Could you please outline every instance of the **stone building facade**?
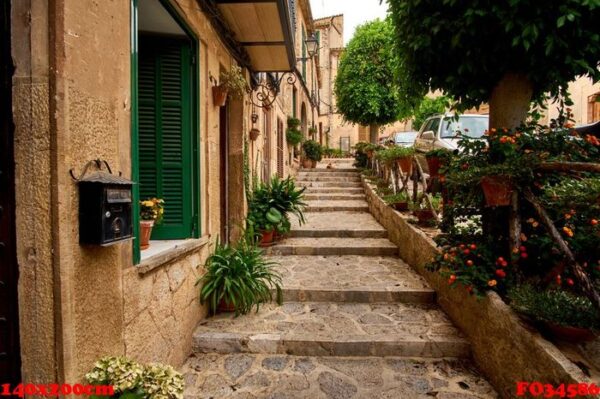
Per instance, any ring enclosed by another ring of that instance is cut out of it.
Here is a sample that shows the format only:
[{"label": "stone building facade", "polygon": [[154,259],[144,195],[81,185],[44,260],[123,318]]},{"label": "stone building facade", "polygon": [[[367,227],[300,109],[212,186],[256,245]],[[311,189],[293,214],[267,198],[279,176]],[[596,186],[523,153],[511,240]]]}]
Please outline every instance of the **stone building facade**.
[{"label": "stone building facade", "polygon": [[[600,121],[600,83],[594,83],[589,77],[580,77],[569,84],[568,91],[573,102],[571,107],[574,121],[576,125],[584,125],[594,123]],[[549,123],[550,119],[555,119],[558,115],[558,104],[551,102],[547,104],[547,114],[544,120],[545,123]]]},{"label": "stone building facade", "polygon": [[[8,333],[0,335],[0,347],[9,349],[0,358],[0,381],[42,383],[80,381],[96,359],[105,355],[127,355],[142,362],[155,361],[179,366],[190,353],[192,329],[207,313],[198,302],[196,282],[217,237],[235,239],[246,211],[244,197],[244,152],[247,147],[250,171],[263,179],[292,174],[297,166],[285,141],[285,122],[288,116],[301,115],[306,130],[317,123],[318,71],[311,57],[297,62],[303,51],[303,39],[314,32],[308,0],[276,0],[242,4],[216,0],[128,0],[114,1],[64,0],[48,2],[11,0],[2,2],[2,19],[9,22],[2,30],[2,87],[2,134],[1,195],[0,296]],[[134,240],[107,246],[79,245],[79,187],[69,172],[78,177],[89,160],[105,159],[114,172],[133,180]],[[156,229],[149,250],[139,250],[137,202],[147,196],[165,197],[165,223]],[[240,98],[230,98],[224,107],[215,106],[212,93],[221,73],[235,65],[240,65],[249,84],[256,90]],[[284,77],[278,97],[268,108],[253,96],[267,76]],[[248,137],[252,126],[262,133],[254,142]],[[288,71],[299,77],[293,86],[287,84]]]}]

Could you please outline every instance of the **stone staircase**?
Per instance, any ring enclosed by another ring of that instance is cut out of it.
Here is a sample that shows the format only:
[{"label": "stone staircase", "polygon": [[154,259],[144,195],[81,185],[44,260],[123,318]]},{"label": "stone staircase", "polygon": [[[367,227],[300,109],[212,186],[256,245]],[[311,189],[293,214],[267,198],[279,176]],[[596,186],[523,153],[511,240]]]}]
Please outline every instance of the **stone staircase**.
[{"label": "stone staircase", "polygon": [[270,304],[262,307],[259,312],[239,317],[225,314],[202,321],[192,337],[194,354],[184,367],[190,397],[397,398],[497,398],[493,390],[471,365],[469,343],[435,305],[435,295],[422,278],[397,256],[398,248],[387,239],[387,231],[369,214],[358,172],[350,168],[318,169],[300,171],[297,183],[306,187],[307,223],[301,226],[295,221],[290,237],[267,250],[270,257],[279,264],[284,281],[284,306]]}]

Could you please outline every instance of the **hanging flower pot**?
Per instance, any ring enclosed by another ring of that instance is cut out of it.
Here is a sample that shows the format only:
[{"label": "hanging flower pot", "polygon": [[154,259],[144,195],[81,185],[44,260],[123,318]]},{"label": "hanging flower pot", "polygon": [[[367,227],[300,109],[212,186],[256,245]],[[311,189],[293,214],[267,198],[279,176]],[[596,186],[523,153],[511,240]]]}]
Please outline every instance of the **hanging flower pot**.
[{"label": "hanging flower pot", "polygon": [[213,86],[212,88],[213,98],[213,102],[215,106],[223,107],[226,103],[228,94],[228,89],[225,87],[220,85],[218,86]]},{"label": "hanging flower pot", "polygon": [[258,138],[260,134],[260,130],[256,128],[252,128],[249,133],[250,140],[254,141]]},{"label": "hanging flower pot", "polygon": [[152,231],[154,224],[154,220],[140,220],[140,250],[144,250],[150,247],[150,243],[149,243]]},{"label": "hanging flower pot", "polygon": [[267,247],[271,245],[273,243],[274,239],[274,230],[270,230],[272,231],[262,231],[261,234],[261,238],[259,244],[260,247]]},{"label": "hanging flower pot", "polygon": [[556,338],[566,341],[574,343],[580,343],[590,341],[595,339],[595,334],[590,330],[584,328],[576,327],[565,326],[553,323],[547,322],[546,321],[545,325],[551,334]]},{"label": "hanging flower pot", "polygon": [[442,161],[440,157],[434,156],[427,156],[426,159],[428,165],[429,173],[430,177],[438,177],[439,175],[439,171],[442,165]]},{"label": "hanging flower pot", "polygon": [[511,196],[513,191],[513,187],[509,179],[505,176],[484,176],[481,181],[481,186],[483,190],[487,207],[508,206],[511,202]]},{"label": "hanging flower pot", "polygon": [[401,157],[403,158],[399,158],[396,160],[397,164],[403,173],[406,174],[410,175],[412,172],[412,157]]}]

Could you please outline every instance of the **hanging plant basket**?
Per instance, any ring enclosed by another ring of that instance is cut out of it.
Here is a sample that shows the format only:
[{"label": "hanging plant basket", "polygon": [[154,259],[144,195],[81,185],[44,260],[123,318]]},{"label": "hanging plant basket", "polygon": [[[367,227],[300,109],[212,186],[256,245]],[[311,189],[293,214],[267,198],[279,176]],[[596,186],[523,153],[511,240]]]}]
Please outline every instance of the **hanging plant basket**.
[{"label": "hanging plant basket", "polygon": [[249,133],[250,140],[254,141],[258,138],[260,134],[260,130],[256,128],[252,128]]},{"label": "hanging plant basket", "polygon": [[513,192],[513,187],[509,179],[505,176],[484,176],[481,181],[481,186],[483,190],[487,207],[491,207],[506,206],[510,205],[512,192]]},{"label": "hanging plant basket", "polygon": [[226,103],[228,94],[228,90],[226,87],[222,86],[213,86],[212,88],[213,98],[213,102],[215,106],[223,107]]},{"label": "hanging plant basket", "polygon": [[396,160],[397,164],[403,173],[406,174],[410,175],[412,172],[412,157],[401,157],[403,158],[399,158]]}]

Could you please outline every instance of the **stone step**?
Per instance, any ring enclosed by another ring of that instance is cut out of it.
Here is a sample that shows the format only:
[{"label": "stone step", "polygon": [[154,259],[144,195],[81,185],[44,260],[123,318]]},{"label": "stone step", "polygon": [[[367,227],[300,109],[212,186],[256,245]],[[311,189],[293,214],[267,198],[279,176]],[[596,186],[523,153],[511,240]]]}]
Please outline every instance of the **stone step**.
[{"label": "stone step", "polygon": [[367,212],[369,211],[368,204],[365,200],[351,200],[347,201],[339,200],[334,201],[307,201],[306,211],[309,212]]},{"label": "stone step", "polygon": [[336,194],[342,193],[347,194],[364,194],[364,187],[306,187],[305,194]]},{"label": "stone step", "polygon": [[363,194],[349,194],[337,193],[339,194],[333,193],[328,194],[324,193],[322,194],[304,194],[304,201],[334,201],[362,200],[366,200],[366,196]]},{"label": "stone step", "polygon": [[332,171],[328,171],[310,172],[300,171],[296,178],[301,179],[308,177],[360,177],[360,172],[348,172]]},{"label": "stone step", "polygon": [[348,182],[340,181],[332,182],[312,181],[308,181],[296,180],[296,184],[301,187],[309,187],[332,188],[346,188],[344,187],[353,188],[362,188],[361,182]]},{"label": "stone step", "polygon": [[240,353],[285,354],[307,356],[394,356],[427,358],[468,357],[470,353],[468,342],[449,321],[443,312],[430,305],[396,304],[305,303],[289,302],[280,307],[272,304],[262,306],[260,312],[237,317],[232,314],[222,314],[200,322],[193,335],[193,348],[196,353]]},{"label": "stone step", "polygon": [[455,399],[486,399],[498,397],[494,390],[466,359],[416,359],[393,357],[302,357],[286,355],[254,354],[209,354],[193,355],[187,360],[182,369],[186,383],[184,397],[189,398],[311,398],[375,398],[418,399],[422,398]]},{"label": "stone step", "polygon": [[281,242],[265,250],[266,254],[271,255],[352,255],[377,256],[396,256],[398,253],[398,247],[387,239],[377,238],[316,238],[308,237],[310,238],[288,238]]},{"label": "stone step", "polygon": [[347,172],[351,172],[358,173],[357,169],[355,168],[337,168],[327,169],[324,167],[321,168],[306,169],[302,169],[301,168],[300,173],[326,173]]},{"label": "stone step", "polygon": [[301,302],[343,302],[366,303],[433,303],[435,296],[435,292],[429,288],[424,279],[410,268],[405,262],[395,257],[341,256],[273,256],[268,259],[277,263],[277,267],[283,277],[284,301]]},{"label": "stone step", "polygon": [[359,176],[324,176],[316,175],[314,176],[310,175],[308,176],[303,176],[299,177],[298,182],[329,182],[333,183],[342,182],[359,182],[361,181]]},{"label": "stone step", "polygon": [[305,217],[306,223],[300,225],[297,219],[292,219],[292,229],[290,233],[291,237],[331,237],[364,238],[387,238],[387,232],[375,219],[370,213],[344,212],[319,212],[317,213],[305,212]]}]

